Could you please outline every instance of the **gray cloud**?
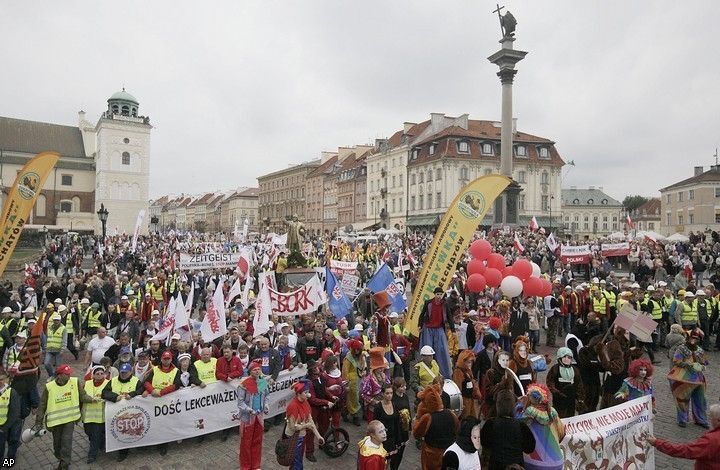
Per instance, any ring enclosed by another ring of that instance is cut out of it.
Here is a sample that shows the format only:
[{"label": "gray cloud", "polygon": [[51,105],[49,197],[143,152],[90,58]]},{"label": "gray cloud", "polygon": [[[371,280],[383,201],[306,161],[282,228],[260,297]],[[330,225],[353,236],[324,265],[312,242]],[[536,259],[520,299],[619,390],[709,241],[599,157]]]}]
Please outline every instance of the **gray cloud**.
[{"label": "gray cloud", "polygon": [[[81,106],[93,120],[104,110],[106,98],[123,85],[141,101],[141,113],[150,115],[154,125],[150,193],[189,192],[256,184],[256,176],[319,156],[319,152],[392,134],[405,121],[424,121],[430,112],[465,113],[476,119],[499,119],[500,92],[494,66],[485,59],[499,47],[497,18],[490,14],[495,3],[487,1],[301,1],[208,2],[132,1],[117,4],[77,2],[4,3],[0,20],[5,45],[0,115],[72,125]],[[519,21],[516,47],[530,52],[519,68],[515,90],[515,111],[521,130],[554,139],[565,160],[575,160],[577,167],[566,170],[565,186],[602,185],[611,196],[621,199],[626,193],[657,194],[657,189],[691,174],[693,165],[711,165],[714,148],[718,143],[719,76],[714,21],[720,14],[720,3],[688,4],[669,0],[628,4],[618,0],[598,2],[544,2],[514,1],[507,4]]]}]

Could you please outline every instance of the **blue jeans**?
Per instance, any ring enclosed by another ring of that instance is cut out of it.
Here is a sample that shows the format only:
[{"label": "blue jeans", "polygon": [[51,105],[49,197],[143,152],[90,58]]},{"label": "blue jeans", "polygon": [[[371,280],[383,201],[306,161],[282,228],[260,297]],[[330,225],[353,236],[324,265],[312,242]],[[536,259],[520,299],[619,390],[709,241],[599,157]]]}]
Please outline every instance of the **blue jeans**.
[{"label": "blue jeans", "polygon": [[303,470],[304,456],[304,446],[305,436],[297,438],[293,456],[293,460],[290,467],[291,470]]},{"label": "blue jeans", "polygon": [[45,356],[44,362],[44,366],[47,372],[49,377],[54,377],[56,368],[59,364],[60,355],[60,351],[54,352],[46,351]]},{"label": "blue jeans", "polygon": [[88,438],[89,443],[88,458],[96,458],[99,450],[102,446],[105,439],[105,427],[104,423],[84,423],[84,430]]},{"label": "blue jeans", "polygon": [[[0,459],[4,458],[15,459],[17,451],[20,445],[23,421],[18,419],[15,424],[6,432],[0,431]],[[7,456],[5,454],[5,446],[7,442],[8,448]]]}]

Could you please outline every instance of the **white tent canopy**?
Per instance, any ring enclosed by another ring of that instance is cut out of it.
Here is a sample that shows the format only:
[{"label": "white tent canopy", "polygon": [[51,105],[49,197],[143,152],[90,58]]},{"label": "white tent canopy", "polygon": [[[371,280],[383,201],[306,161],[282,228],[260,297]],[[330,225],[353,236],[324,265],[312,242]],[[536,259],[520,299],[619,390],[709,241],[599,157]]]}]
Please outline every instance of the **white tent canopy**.
[{"label": "white tent canopy", "polygon": [[611,239],[616,240],[621,240],[626,238],[626,237],[623,233],[619,232],[614,232],[609,235],[610,240]]},{"label": "white tent canopy", "polygon": [[646,236],[651,238],[655,240],[664,240],[666,237],[656,232],[652,231],[638,231],[635,236],[635,239],[642,239],[646,237]]},{"label": "white tent canopy", "polygon": [[679,233],[675,233],[666,238],[668,241],[681,242],[687,242],[689,241],[689,237]]}]

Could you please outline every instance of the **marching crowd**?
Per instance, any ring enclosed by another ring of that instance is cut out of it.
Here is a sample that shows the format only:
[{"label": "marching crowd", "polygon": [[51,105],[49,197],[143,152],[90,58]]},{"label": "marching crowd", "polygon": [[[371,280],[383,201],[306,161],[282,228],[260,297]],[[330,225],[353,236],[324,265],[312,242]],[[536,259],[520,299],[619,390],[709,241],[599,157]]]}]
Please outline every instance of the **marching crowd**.
[{"label": "marching crowd", "polygon": [[[562,419],[648,395],[654,401],[653,366],[667,357],[672,365],[668,375],[680,428],[692,423],[710,429],[702,442],[681,446],[648,436],[646,445],[717,468],[713,458],[720,453],[720,405],[707,406],[705,371],[709,364],[705,351],[720,347],[720,237],[715,233],[692,235],[690,243],[631,242],[631,254],[622,260],[602,258],[599,240],[592,243],[592,262],[581,267],[562,264],[552,238],[526,229],[519,233],[524,252],[517,250],[514,234],[499,231],[483,234],[509,264],[521,256],[535,262],[554,287],[549,296],[505,299],[499,288],[473,294],[466,287],[468,256],[458,265],[449,289],[437,288],[421,310],[418,338],[405,328],[406,311],[394,311],[388,293],[363,288],[382,262],[404,281],[409,300],[432,237],[427,235],[393,236],[368,243],[314,238],[302,247],[309,266],[326,266],[331,259],[358,262],[359,291],[350,314],[340,320],[327,307],[298,317],[273,315],[268,333],[254,335],[255,296],[227,298],[235,278],[273,269],[281,286],[289,255],[285,248],[258,241],[249,244],[255,262],[245,274],[234,269],[190,272],[177,269],[177,252],[237,251],[238,243],[225,237],[183,233],[141,236],[134,251],[129,236],[114,236],[99,244],[93,237],[63,236],[48,239],[39,262],[27,267],[20,285],[4,281],[0,287],[0,447],[7,458],[16,458],[24,422],[34,415],[35,429],[46,427],[51,434],[59,469],[70,467],[74,424],[81,421],[89,442],[87,462],[94,463],[105,444],[104,403],[167,395],[186,387],[204,387],[216,381],[237,383],[240,418],[240,468],[261,469],[263,433],[271,427],[283,425],[283,459],[291,469],[302,469],[304,459],[314,462],[316,449],[342,421],[357,426],[367,422],[367,435],[358,445],[358,469],[399,469],[407,446],[419,447],[423,469],[563,468],[559,444],[565,434]],[[293,385],[294,396],[283,415],[266,418],[268,391],[282,370],[305,367],[308,376]],[[225,294],[227,335],[205,343],[198,327],[218,285]],[[642,342],[613,322],[626,303],[659,323],[651,342]],[[175,297],[190,305],[189,334],[174,333],[165,340],[152,339],[164,326],[168,303]],[[553,357],[538,354],[542,331],[546,346],[558,348]],[[39,363],[26,360],[32,347],[43,353]],[[70,353],[84,368],[74,371],[65,361]],[[116,452],[117,462],[127,458],[128,449]],[[168,443],[157,446],[163,456],[168,450]],[[29,342],[41,330],[40,344]],[[232,433],[225,429],[220,436],[225,441]],[[620,262],[628,275],[618,275]],[[542,382],[537,372],[548,369]]]}]

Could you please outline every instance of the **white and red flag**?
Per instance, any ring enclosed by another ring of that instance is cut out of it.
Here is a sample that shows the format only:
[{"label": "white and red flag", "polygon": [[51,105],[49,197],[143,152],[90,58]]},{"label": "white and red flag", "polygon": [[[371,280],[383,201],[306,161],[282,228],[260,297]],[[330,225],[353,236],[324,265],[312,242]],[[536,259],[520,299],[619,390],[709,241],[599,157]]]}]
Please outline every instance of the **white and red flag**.
[{"label": "white and red flag", "polygon": [[227,332],[225,309],[223,290],[223,283],[219,282],[212,298],[207,306],[207,311],[203,319],[201,328],[202,340],[208,343],[219,337],[224,336]]},{"label": "white and red flag", "polygon": [[529,229],[534,232],[535,231],[539,229],[539,225],[535,216],[533,216],[530,221],[529,224]]},{"label": "white and red flag", "polygon": [[631,218],[629,214],[628,214],[626,218],[626,223],[630,229],[634,229],[635,227],[634,223]]},{"label": "white and red flag", "polygon": [[514,237],[514,246],[517,251],[521,254],[525,251],[525,247],[522,244],[517,234],[517,232],[515,232]]}]

